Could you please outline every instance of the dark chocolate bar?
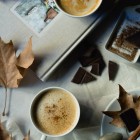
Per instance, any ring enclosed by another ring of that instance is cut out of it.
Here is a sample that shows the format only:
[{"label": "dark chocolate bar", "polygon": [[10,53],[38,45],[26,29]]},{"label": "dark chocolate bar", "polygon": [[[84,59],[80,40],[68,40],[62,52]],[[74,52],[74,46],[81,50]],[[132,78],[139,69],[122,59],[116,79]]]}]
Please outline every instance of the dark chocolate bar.
[{"label": "dark chocolate bar", "polygon": [[96,75],[100,75],[100,69],[99,71],[100,67],[100,64],[98,63],[94,63],[96,64],[92,64],[91,74],[92,73]]},{"label": "dark chocolate bar", "polygon": [[114,80],[117,74],[119,67],[120,66],[116,63],[112,61],[109,61],[108,68],[109,81],[110,80]]},{"label": "dark chocolate bar", "polygon": [[90,48],[83,56],[79,58],[79,60],[82,66],[84,67],[89,66],[93,63],[97,61],[97,60],[102,58],[102,56],[99,50],[95,48]]},{"label": "dark chocolate bar", "polygon": [[92,81],[96,80],[96,78],[90,74],[91,73],[86,72],[81,82],[82,83],[88,83]]},{"label": "dark chocolate bar", "polygon": [[74,76],[72,80],[73,83],[80,84],[86,83],[96,80],[96,78],[91,74],[81,67],[80,67]]},{"label": "dark chocolate bar", "polygon": [[130,133],[131,132],[134,131],[138,126],[139,125],[139,121],[138,120],[134,109],[132,108],[129,109],[121,113],[120,116],[124,123],[125,123],[126,127]]},{"label": "dark chocolate bar", "polygon": [[85,74],[85,70],[84,69],[80,67],[73,78],[72,81],[73,82],[77,84],[80,84]]},{"label": "dark chocolate bar", "polygon": [[92,67],[91,72],[92,73],[96,75],[101,75],[103,70],[104,70],[105,66],[105,63],[103,59],[101,58],[92,63]]}]

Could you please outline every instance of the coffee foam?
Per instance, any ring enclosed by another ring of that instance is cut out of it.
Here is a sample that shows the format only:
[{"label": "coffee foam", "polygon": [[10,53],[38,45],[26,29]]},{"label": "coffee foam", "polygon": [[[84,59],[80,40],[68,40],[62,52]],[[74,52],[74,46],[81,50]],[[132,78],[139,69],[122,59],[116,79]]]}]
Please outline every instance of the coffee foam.
[{"label": "coffee foam", "polygon": [[36,124],[42,131],[47,133],[51,135],[57,135],[62,134],[66,132],[74,125],[77,115],[76,108],[76,104],[74,98],[70,95],[66,93],[67,92],[59,89],[53,89],[48,91],[44,94],[40,98],[36,103],[36,108],[35,112]]},{"label": "coffee foam", "polygon": [[95,8],[96,9],[100,2],[100,0],[57,0],[58,5],[66,12],[72,15],[79,16],[85,15],[92,12]]}]

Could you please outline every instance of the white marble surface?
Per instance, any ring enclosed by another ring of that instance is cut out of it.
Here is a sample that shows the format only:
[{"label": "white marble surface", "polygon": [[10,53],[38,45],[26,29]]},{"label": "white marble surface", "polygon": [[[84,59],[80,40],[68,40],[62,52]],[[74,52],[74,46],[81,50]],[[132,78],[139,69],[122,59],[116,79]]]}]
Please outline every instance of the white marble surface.
[{"label": "white marble surface", "polygon": [[[80,120],[75,131],[64,137],[58,138],[48,138],[48,140],[82,140],[79,131],[81,134],[84,129],[81,128],[87,128],[86,131],[91,128],[95,134],[85,133],[86,137],[90,140],[90,136],[95,136],[94,140],[98,139],[100,131],[100,126],[102,115],[101,111],[103,111],[111,100],[118,95],[118,84],[120,84],[128,91],[137,89],[138,91],[140,88],[140,77],[139,64],[132,64],[128,62],[122,58],[115,55],[106,50],[104,46],[115,21],[113,17],[105,23],[100,24],[94,32],[90,36],[90,38],[85,41],[85,43],[79,45],[84,45],[85,48],[87,44],[92,46],[96,41],[96,44],[100,50],[106,63],[106,67],[101,76],[97,76],[97,80],[87,84],[81,85],[77,85],[71,82],[71,80],[80,65],[77,59],[73,60],[74,59],[69,58],[67,62],[63,63],[53,74],[45,83],[39,80],[35,73],[30,70],[27,73],[25,77],[22,81],[18,89],[9,89],[8,92],[7,113],[8,117],[14,119],[25,136],[30,128],[31,134],[31,140],[39,140],[41,135],[34,127],[31,122],[30,117],[30,105],[33,98],[38,91],[46,87],[53,86],[57,86],[62,87],[70,91],[75,95],[79,102],[81,107],[81,113]],[[9,7],[4,3],[0,1],[0,17],[2,17],[0,20],[0,36],[1,36],[8,41],[8,40],[13,38],[13,42],[15,42],[16,46],[22,42],[23,43],[32,33],[26,27],[22,25],[18,19],[9,13]],[[35,54],[39,56],[46,57],[50,62],[51,55],[54,54],[59,53],[59,46],[57,52],[52,51],[51,46],[55,46],[56,44],[65,45],[64,38],[60,41],[47,42],[46,37],[53,40],[52,36],[48,36],[46,32],[46,36],[41,39],[41,44],[38,40],[36,36],[33,37]],[[114,82],[108,81],[108,70],[107,65],[109,60],[117,62],[120,66],[119,72],[115,81]],[[2,112],[4,104],[4,90],[1,86],[0,91],[0,112]],[[50,46],[47,50],[51,53],[47,56],[45,55],[43,46],[47,45]],[[4,7],[5,9],[5,14],[7,14],[7,19],[2,14]],[[9,5],[13,4],[13,1],[7,3]],[[16,28],[14,25],[15,21],[18,25]],[[10,23],[8,17],[12,18]],[[84,28],[83,25],[81,25],[81,28]],[[18,31],[20,29],[20,36]],[[51,42],[53,44],[49,45],[50,42]],[[86,20],[82,22],[88,22]],[[4,22],[8,24],[6,26]],[[77,33],[79,29],[75,31]],[[54,30],[54,35],[56,32]],[[68,42],[70,43],[70,39]],[[21,35],[22,31],[22,37]]]}]

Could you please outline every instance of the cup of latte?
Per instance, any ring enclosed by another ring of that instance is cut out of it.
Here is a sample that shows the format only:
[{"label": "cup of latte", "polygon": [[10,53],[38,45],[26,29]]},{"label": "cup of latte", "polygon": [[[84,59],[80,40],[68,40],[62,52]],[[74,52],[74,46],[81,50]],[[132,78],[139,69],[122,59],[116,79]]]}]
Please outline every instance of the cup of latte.
[{"label": "cup of latte", "polygon": [[31,119],[34,125],[37,129],[37,130],[43,134],[43,136],[56,137],[63,136],[67,134],[73,130],[76,126],[79,120],[80,114],[80,109],[79,104],[77,100],[74,95],[70,92],[62,88],[58,87],[51,87],[42,90],[36,95],[31,104],[30,115],[31,113]]},{"label": "cup of latte", "polygon": [[84,17],[90,15],[96,11],[98,9],[102,2],[102,0],[54,0],[55,3],[58,9],[67,15],[74,17]]}]

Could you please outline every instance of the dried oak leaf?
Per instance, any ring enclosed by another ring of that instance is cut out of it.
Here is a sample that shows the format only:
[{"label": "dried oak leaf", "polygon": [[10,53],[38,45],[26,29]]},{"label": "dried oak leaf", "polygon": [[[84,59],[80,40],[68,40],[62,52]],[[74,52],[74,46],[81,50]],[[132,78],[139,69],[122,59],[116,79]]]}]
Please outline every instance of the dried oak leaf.
[{"label": "dried oak leaf", "polygon": [[20,66],[21,67],[26,69],[27,68],[33,63],[34,59],[34,55],[32,51],[32,39],[30,38],[25,48],[20,54],[17,59],[16,65]]},{"label": "dried oak leaf", "polygon": [[0,120],[0,140],[12,140],[12,136],[5,130]]},{"label": "dried oak leaf", "polygon": [[124,127],[125,125],[121,118],[120,119],[120,114],[124,111],[130,108],[133,108],[135,111],[136,115],[139,121],[140,119],[140,95],[134,102],[134,97],[130,94],[125,91],[121,85],[119,85],[119,96],[118,101],[120,105],[121,109],[122,110],[116,111],[103,111],[104,114],[112,118],[113,120],[109,123],[118,127]]},{"label": "dried oak leaf", "polygon": [[24,74],[27,68],[33,63],[34,59],[34,55],[32,49],[32,39],[30,38],[26,46],[22,52],[20,54],[17,59],[16,65],[18,66],[18,70],[19,70],[21,75],[24,76]]},{"label": "dried oak leaf", "polygon": [[0,37],[0,85],[4,86],[3,85],[3,81],[5,83],[6,87],[13,88],[14,88],[18,87],[19,83],[19,79],[20,81],[23,77],[22,73],[20,71],[20,66],[23,69],[27,69],[32,63],[34,59],[33,54],[31,48],[32,46],[31,41],[32,41],[30,37],[30,39],[27,46],[19,56],[17,59],[15,51],[12,41],[8,42],[10,43],[5,43]]}]

